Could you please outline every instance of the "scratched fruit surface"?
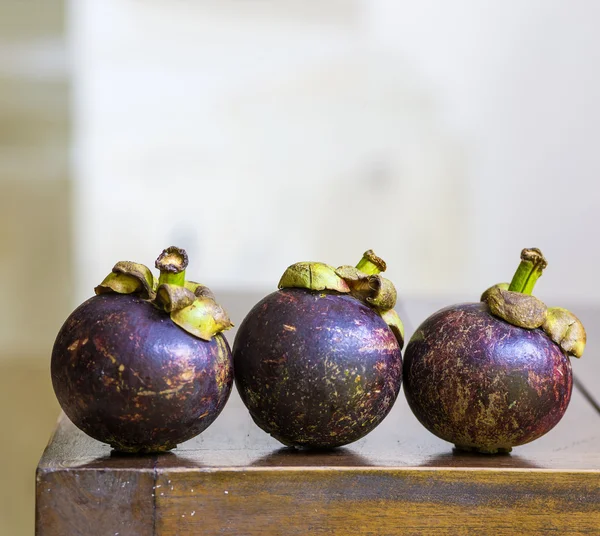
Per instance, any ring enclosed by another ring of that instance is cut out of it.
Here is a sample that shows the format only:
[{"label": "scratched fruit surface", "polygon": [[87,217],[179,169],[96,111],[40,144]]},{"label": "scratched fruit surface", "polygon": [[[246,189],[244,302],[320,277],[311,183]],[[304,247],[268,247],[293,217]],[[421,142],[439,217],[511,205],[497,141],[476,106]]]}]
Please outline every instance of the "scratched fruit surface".
[{"label": "scratched fruit surface", "polygon": [[349,295],[330,291],[315,291],[289,287],[268,295],[253,308],[239,327],[233,350],[236,385],[241,396],[258,426],[286,445],[325,448],[340,446],[358,440],[376,427],[389,412],[399,392],[402,375],[401,349],[391,329],[375,310]]},{"label": "scratched fruit surface", "polygon": [[528,330],[513,325],[491,314],[485,303],[472,303],[452,306],[435,313],[419,326],[406,349],[404,364],[405,394],[412,411],[422,424],[436,435],[463,448],[490,452],[509,451],[512,447],[530,442],[546,433],[558,423],[568,406],[572,389],[572,376],[570,360],[542,329]]},{"label": "scratched fruit surface", "polygon": [[101,294],[86,301],[71,314],[59,332],[53,351],[51,369],[53,385],[60,404],[70,420],[89,435],[122,451],[149,452],[167,450],[200,433],[214,421],[223,408],[229,396],[233,380],[232,358],[226,339],[219,333],[208,342],[195,337],[172,322],[168,314],[135,295]]}]

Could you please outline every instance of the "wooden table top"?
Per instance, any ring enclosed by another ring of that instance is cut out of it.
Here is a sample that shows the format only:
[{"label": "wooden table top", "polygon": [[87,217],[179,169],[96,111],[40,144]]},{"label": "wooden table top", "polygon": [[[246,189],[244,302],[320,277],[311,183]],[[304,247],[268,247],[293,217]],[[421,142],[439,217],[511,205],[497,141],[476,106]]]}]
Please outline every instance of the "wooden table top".
[{"label": "wooden table top", "polygon": [[[254,424],[235,390],[223,413],[204,433],[164,455],[135,456],[114,454],[109,446],[87,437],[63,415],[38,467],[37,534],[96,534],[81,527],[110,520],[116,530],[97,534],[196,534],[201,528],[207,534],[389,534],[412,533],[398,528],[397,519],[386,512],[377,514],[388,523],[375,528],[360,524],[348,510],[366,500],[373,507],[383,501],[400,501],[407,509],[414,508],[413,499],[387,496],[381,478],[394,478],[399,490],[411,480],[410,497],[424,492],[412,479],[428,479],[442,495],[427,502],[436,505],[436,516],[455,521],[424,523],[423,517],[429,510],[420,503],[411,520],[415,533],[450,533],[457,523],[479,533],[510,534],[515,526],[492,522],[487,525],[471,514],[478,511],[494,520],[494,512],[512,511],[516,500],[526,504],[519,520],[531,519],[530,533],[544,533],[549,526],[536,508],[552,513],[552,526],[556,529],[567,523],[572,533],[600,533],[600,415],[592,397],[599,397],[600,362],[597,342],[591,337],[582,360],[573,360],[573,370],[586,390],[586,395],[576,388],[566,415],[552,431],[532,443],[514,449],[510,455],[480,455],[453,451],[452,446],[427,432],[413,416],[402,393],[387,419],[366,437],[346,447],[327,452],[300,451],[283,447]],[[438,301],[410,301],[401,307],[409,336],[420,321],[442,306]],[[313,525],[308,532],[301,516],[297,533],[293,527],[282,529],[292,491],[283,492],[270,479],[285,482],[300,495],[294,499]],[[257,300],[257,295],[236,295],[222,300],[229,311],[248,311]],[[590,334],[600,330],[600,310],[577,311]],[[329,508],[322,492],[339,493],[338,485],[352,487],[342,497],[343,509]],[[117,498],[133,506],[118,519],[105,516]],[[231,516],[232,496],[245,493],[240,509],[248,517]],[[443,493],[464,497],[445,514]],[[323,507],[328,513],[326,525],[315,523],[313,506],[321,519]],[[71,497],[87,486],[91,488],[83,498]],[[268,515],[274,524],[256,521],[255,517]],[[308,492],[297,480],[311,480]],[[262,496],[261,502],[252,504],[251,494]],[[513,498],[520,486],[528,492]],[[268,506],[275,495],[279,498],[274,507]],[[372,484],[359,479],[373,477]],[[216,486],[219,490],[217,499],[212,495]],[[90,511],[83,516],[82,504]]]}]

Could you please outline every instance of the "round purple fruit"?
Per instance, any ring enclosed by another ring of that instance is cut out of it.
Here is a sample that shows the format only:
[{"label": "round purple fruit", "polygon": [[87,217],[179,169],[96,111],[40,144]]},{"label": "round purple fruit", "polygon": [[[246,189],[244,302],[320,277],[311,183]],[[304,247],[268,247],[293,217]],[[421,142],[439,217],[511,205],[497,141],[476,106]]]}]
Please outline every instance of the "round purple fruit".
[{"label": "round purple fruit", "polygon": [[169,248],[156,260],[162,276],[156,281],[146,266],[127,262],[116,263],[112,273],[96,288],[97,296],[86,301],[73,312],[61,328],[53,348],[51,366],[53,387],[61,407],[72,422],[91,437],[110,444],[114,449],[125,452],[159,452],[168,450],[202,432],[217,418],[228,398],[233,384],[233,361],[227,341],[220,332],[231,326],[226,314],[216,303],[210,291],[204,286],[185,280],[186,255],[183,250]]},{"label": "round purple fruit", "polygon": [[398,395],[402,374],[401,350],[403,338],[402,324],[394,309],[396,292],[391,282],[378,274],[385,269],[385,263],[369,250],[356,267],[344,266],[336,268],[320,263],[298,263],[288,268],[279,284],[280,290],[268,295],[251,310],[239,327],[233,350],[236,386],[252,417],[258,426],[288,447],[333,448],[356,441],[374,429],[388,414]]},{"label": "round purple fruit", "polygon": [[522,252],[521,263],[510,285],[502,284],[490,288],[483,294],[481,303],[460,304],[445,308],[432,315],[419,326],[407,346],[404,363],[404,392],[413,413],[428,430],[462,450],[472,450],[484,453],[508,452],[514,447],[535,440],[553,428],[565,413],[572,392],[572,376],[569,356],[581,357],[585,344],[585,329],[573,314],[563,308],[548,308],[531,294],[534,284],[546,266],[546,261],[538,249],[527,249]]}]

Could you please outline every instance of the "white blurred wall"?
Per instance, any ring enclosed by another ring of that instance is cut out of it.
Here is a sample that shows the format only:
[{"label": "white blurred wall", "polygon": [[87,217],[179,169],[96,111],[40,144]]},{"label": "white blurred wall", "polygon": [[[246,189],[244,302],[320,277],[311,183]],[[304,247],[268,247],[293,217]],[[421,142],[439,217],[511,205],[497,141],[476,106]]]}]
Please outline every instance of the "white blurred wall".
[{"label": "white blurred wall", "polygon": [[550,260],[550,270],[539,285],[539,297],[599,300],[600,290],[590,284],[600,265],[594,234],[598,226],[600,154],[598,147],[600,34],[594,31],[600,8],[596,0],[479,2],[475,0],[406,2],[391,0],[176,0],[72,0],[70,19],[74,80],[75,241],[77,260],[77,302],[83,299],[118,259],[130,259],[151,264],[161,248],[172,243],[185,247],[191,256],[190,275],[216,288],[274,287],[283,269],[294,261],[312,259],[337,264],[354,263],[365,248],[372,247],[390,264],[389,274],[403,293],[451,293],[474,299],[488,285],[511,277],[522,246],[540,246]]}]

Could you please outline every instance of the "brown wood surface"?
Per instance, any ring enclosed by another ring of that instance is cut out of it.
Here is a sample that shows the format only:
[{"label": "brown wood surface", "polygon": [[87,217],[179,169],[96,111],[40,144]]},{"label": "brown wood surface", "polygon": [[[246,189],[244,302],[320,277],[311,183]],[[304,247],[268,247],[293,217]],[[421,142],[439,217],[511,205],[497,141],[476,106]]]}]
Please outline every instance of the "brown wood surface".
[{"label": "brown wood surface", "polygon": [[[600,534],[600,416],[588,399],[575,389],[568,412],[554,430],[533,443],[515,448],[511,455],[489,456],[453,452],[452,446],[429,434],[413,417],[402,394],[388,418],[367,437],[347,447],[328,452],[297,451],[284,448],[254,425],[235,392],[217,422],[201,435],[165,455],[138,457],[112,454],[108,446],[88,438],[63,416],[38,468],[36,523],[38,535],[236,535],[315,534],[319,535],[466,534]],[[408,302],[404,315],[410,326],[408,332],[438,306],[432,302]],[[238,296],[229,311],[248,311],[257,296]],[[574,367],[594,358],[595,342],[591,340],[588,352]],[[590,315],[600,327],[600,315]]]}]

